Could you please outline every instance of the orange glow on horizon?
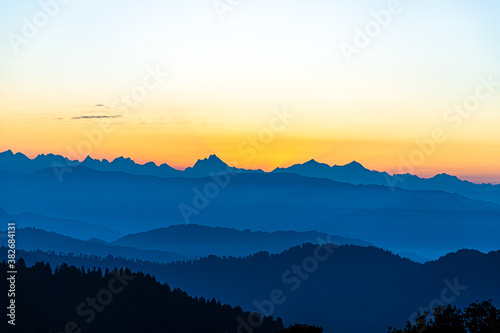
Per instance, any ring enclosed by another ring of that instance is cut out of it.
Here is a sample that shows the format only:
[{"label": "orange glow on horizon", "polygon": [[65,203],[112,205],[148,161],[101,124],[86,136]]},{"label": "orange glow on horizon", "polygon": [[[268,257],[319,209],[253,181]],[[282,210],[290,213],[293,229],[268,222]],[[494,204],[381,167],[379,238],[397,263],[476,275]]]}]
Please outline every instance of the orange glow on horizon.
[{"label": "orange glow on horizon", "polygon": [[[200,145],[196,139],[186,140],[190,145],[183,145],[181,149],[165,149],[160,146],[165,143],[160,141],[157,146],[150,145],[148,149],[143,149],[145,143],[139,142],[127,145],[121,140],[115,145],[108,143],[94,148],[89,155],[95,159],[111,161],[116,158],[121,156],[130,158],[141,165],[151,161],[159,165],[165,163],[174,168],[182,170],[193,165],[198,159],[202,159],[214,154],[229,165],[249,169],[261,169],[267,172],[271,171],[278,167],[288,167],[295,164],[300,164],[312,159],[330,165],[345,165],[355,160],[370,170],[385,171],[390,174],[404,172],[408,172],[426,178],[442,173],[453,175],[465,180],[482,183],[500,183],[500,178],[496,165],[500,165],[500,157],[490,155],[488,149],[481,151],[476,150],[476,146],[470,145],[469,150],[476,155],[475,159],[467,158],[469,152],[460,157],[452,153],[457,148],[450,144],[442,153],[427,157],[422,165],[414,165],[402,163],[411,151],[407,149],[408,145],[385,142],[366,142],[346,140],[305,140],[301,138],[285,138],[275,143],[258,152],[254,159],[249,159],[250,155],[246,156],[240,155],[232,145],[222,142],[210,145],[209,140]],[[2,143],[0,151],[11,149],[14,153],[20,152],[33,159],[38,155],[51,153],[82,161],[86,156],[75,155],[62,148],[49,151],[43,148],[44,143],[40,143],[38,148],[32,144],[30,148],[21,145],[7,146]],[[168,143],[173,145],[179,139],[173,139]],[[484,164],[485,160],[490,161],[489,165]],[[495,149],[496,145],[492,145],[490,149]],[[232,140],[238,141],[236,137]]]}]

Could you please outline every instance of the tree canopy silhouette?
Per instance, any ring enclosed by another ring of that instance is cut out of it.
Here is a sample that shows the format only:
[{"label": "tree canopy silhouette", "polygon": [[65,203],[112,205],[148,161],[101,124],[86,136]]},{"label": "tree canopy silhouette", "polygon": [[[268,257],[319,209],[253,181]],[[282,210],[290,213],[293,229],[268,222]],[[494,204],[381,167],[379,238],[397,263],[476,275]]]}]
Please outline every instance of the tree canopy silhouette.
[{"label": "tree canopy silhouette", "polygon": [[323,333],[323,328],[317,326],[311,325],[299,324],[295,324],[290,326],[289,327],[278,332],[279,333]]},{"label": "tree canopy silhouette", "polygon": [[389,328],[389,333],[496,333],[500,332],[500,310],[497,310],[492,304],[492,300],[480,302],[476,302],[472,303],[463,310],[449,304],[446,306],[441,306],[434,309],[432,317],[426,310],[418,316],[415,323],[407,322],[405,329],[395,329]]},{"label": "tree canopy silhouette", "polygon": [[[68,265],[64,263],[57,267],[54,272],[48,263],[38,262],[31,267],[26,267],[21,257],[17,262],[16,293],[15,299],[16,307],[16,332],[69,332],[73,333],[86,332],[168,332],[205,333],[237,332],[241,322],[238,318],[245,320],[252,314],[240,308],[222,304],[214,299],[208,300],[203,298],[191,297],[179,289],[171,289],[168,285],[157,282],[155,278],[140,272],[132,274],[129,269],[112,270],[106,269],[104,273],[100,268],[87,269]],[[259,325],[252,331],[256,333],[274,333],[284,328],[280,318],[262,317],[258,316]],[[1,290],[9,290],[6,276],[7,266],[4,260],[0,265],[1,278],[0,285]],[[7,320],[1,320],[0,332],[7,332]]]}]

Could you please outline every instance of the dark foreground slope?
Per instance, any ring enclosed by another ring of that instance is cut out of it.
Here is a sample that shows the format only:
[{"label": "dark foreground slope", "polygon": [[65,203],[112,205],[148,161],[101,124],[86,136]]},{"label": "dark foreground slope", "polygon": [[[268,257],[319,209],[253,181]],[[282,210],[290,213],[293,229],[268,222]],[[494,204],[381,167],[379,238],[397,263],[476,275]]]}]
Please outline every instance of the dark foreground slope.
[{"label": "dark foreground slope", "polygon": [[402,327],[407,320],[414,319],[417,312],[433,306],[450,303],[459,307],[464,307],[475,301],[490,299],[498,306],[500,299],[500,251],[485,254],[471,250],[463,250],[424,264],[419,264],[373,247],[348,246],[320,248],[310,243],[275,255],[262,252],[246,258],[220,258],[213,256],[190,262],[164,265],[110,258],[62,257],[44,253],[19,253],[29,261],[48,260],[55,265],[62,262],[68,262],[77,265],[91,265],[103,267],[123,266],[153,274],[158,280],[183,289],[191,295],[220,299],[224,303],[241,306],[246,310],[282,317],[286,325],[299,322],[323,326],[326,333],[386,332],[388,326]]},{"label": "dark foreground slope", "polygon": [[[21,333],[34,332],[92,332],[96,333],[118,332],[129,333],[146,332],[150,333],[159,332],[202,333],[238,332],[238,318],[248,318],[250,313],[244,312],[238,307],[234,308],[216,301],[189,297],[186,293],[177,289],[173,290],[166,284],[161,284],[152,277],[141,273],[132,274],[130,270],[113,271],[102,274],[101,270],[87,271],[66,265],[59,267],[54,274],[49,266],[39,262],[30,268],[23,267],[20,261],[18,268],[15,299],[16,303],[15,332]],[[259,318],[262,322],[253,332],[274,333],[284,328],[280,319],[256,317],[256,322]],[[8,290],[6,275],[7,265],[3,262],[0,266],[2,274],[0,286],[4,291]],[[7,332],[7,321],[4,317],[0,325],[0,332]]]},{"label": "dark foreground slope", "polygon": [[[191,263],[168,265],[164,273],[165,278],[173,285],[178,286],[195,295],[218,298],[230,304],[238,304],[247,309],[282,317],[286,325],[296,321],[316,324],[324,327],[326,332],[346,333],[359,332],[384,332],[389,325],[395,327],[401,326],[417,312],[430,306],[448,302],[464,307],[476,300],[492,299],[500,303],[500,285],[497,280],[500,275],[500,251],[485,254],[475,251],[465,250],[445,256],[436,261],[423,264],[415,263],[379,249],[366,247],[346,246],[337,248],[322,262],[315,257],[316,247],[311,245],[293,248],[278,255],[259,254],[243,259],[223,259],[211,257]],[[320,250],[318,257],[324,258],[327,250]]]}]

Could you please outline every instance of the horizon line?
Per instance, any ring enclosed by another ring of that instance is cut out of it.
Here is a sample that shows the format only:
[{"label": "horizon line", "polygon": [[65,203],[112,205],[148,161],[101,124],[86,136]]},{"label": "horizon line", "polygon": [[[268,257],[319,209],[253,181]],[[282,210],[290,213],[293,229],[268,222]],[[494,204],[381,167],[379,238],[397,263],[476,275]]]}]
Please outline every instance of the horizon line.
[{"label": "horizon line", "polygon": [[230,165],[224,161],[215,154],[211,154],[207,157],[203,158],[198,158],[196,162],[192,166],[188,166],[183,169],[181,168],[175,167],[166,162],[159,164],[153,161],[146,162],[141,164],[130,157],[120,156],[112,158],[114,159],[102,158],[103,159],[94,158],[89,155],[82,159],[83,158],[73,160],[66,156],[52,153],[38,153],[36,157],[32,158],[20,151],[18,152],[13,152],[12,149],[8,149],[0,153],[1,154],[10,152],[13,155],[21,154],[32,161],[41,156],[59,156],[67,159],[72,162],[77,161],[81,163],[88,158],[98,161],[102,163],[105,159],[109,164],[120,158],[130,160],[135,164],[141,166],[151,163],[158,167],[164,164],[179,172],[183,172],[189,168],[193,168],[197,162],[210,159],[210,157],[214,156],[229,167],[239,169],[253,171],[261,171],[265,173],[272,173],[278,169],[286,169],[298,165],[303,165],[311,161],[328,166],[329,168],[336,167],[345,167],[354,164],[359,164],[362,168],[372,172],[386,173],[390,176],[407,175],[415,176],[421,179],[432,179],[440,175],[445,175],[459,179],[457,180],[468,182],[477,185],[500,185],[500,183],[478,183],[465,179],[460,178],[457,176],[444,172],[435,174],[431,177],[424,177],[417,174],[405,173],[407,174],[388,173],[390,172],[366,168],[363,164],[354,160],[344,165],[330,164],[324,162],[320,162],[313,158],[301,163],[297,163],[286,166],[279,167],[275,167],[270,171],[266,171],[260,168],[256,169],[251,169],[241,168],[235,165]]}]

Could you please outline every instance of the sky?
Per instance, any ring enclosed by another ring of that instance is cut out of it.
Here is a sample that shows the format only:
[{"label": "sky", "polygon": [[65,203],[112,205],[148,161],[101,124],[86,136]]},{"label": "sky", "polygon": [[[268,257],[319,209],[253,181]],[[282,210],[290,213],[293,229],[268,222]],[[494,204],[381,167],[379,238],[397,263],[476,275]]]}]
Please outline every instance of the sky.
[{"label": "sky", "polygon": [[32,157],[44,153],[52,153],[82,160],[88,155],[97,158],[129,157],[140,163],[151,161],[168,164],[182,169],[211,154],[240,167],[270,170],[313,159],[332,165],[343,165],[355,160],[370,169],[393,173],[408,172],[426,177],[445,172],[476,182],[500,183],[500,25],[500,3],[485,1],[421,1],[252,0],[129,1],[27,0],[0,4],[0,151],[11,149]]}]

